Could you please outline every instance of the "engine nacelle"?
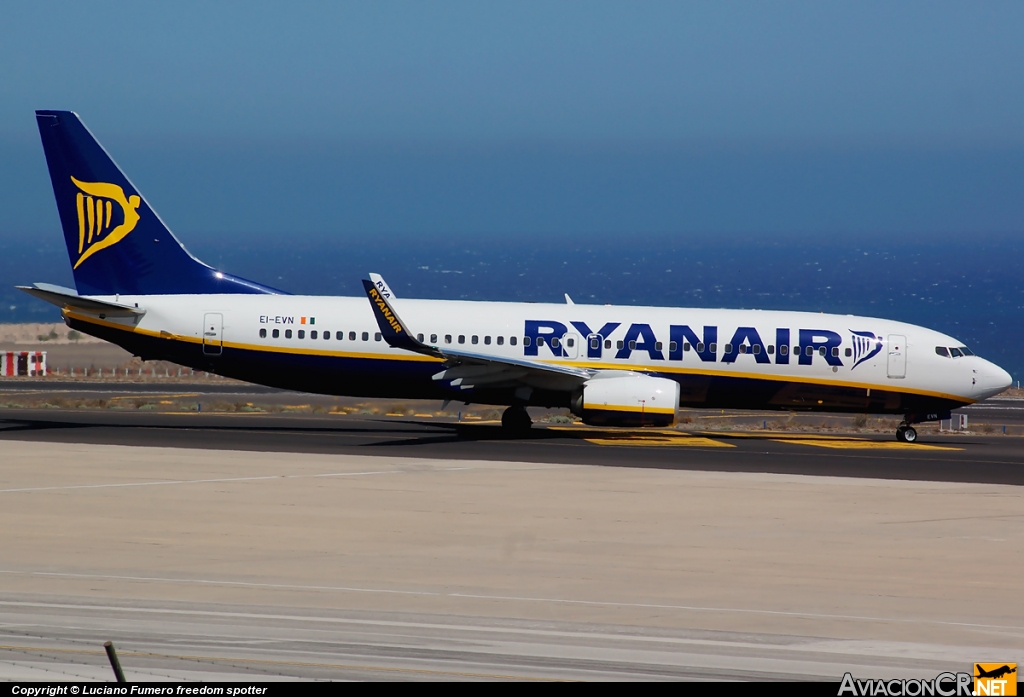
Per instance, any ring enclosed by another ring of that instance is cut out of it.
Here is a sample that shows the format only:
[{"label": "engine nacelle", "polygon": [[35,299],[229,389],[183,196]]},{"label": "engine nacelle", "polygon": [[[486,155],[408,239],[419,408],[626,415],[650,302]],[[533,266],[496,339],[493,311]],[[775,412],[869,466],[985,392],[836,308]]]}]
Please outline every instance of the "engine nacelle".
[{"label": "engine nacelle", "polygon": [[679,384],[669,379],[652,377],[639,374],[622,372],[607,376],[599,374],[584,383],[582,391],[572,402],[572,411],[588,425],[607,426],[644,426],[665,427],[674,425],[680,394]]}]

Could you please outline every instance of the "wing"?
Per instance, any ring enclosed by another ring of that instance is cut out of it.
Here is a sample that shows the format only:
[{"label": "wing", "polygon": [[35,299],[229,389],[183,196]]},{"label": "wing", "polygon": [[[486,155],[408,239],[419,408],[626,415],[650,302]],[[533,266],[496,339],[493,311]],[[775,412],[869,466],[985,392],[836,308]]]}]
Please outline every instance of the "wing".
[{"label": "wing", "polygon": [[375,281],[363,280],[363,284],[383,338],[392,347],[435,357],[444,361],[446,368],[432,377],[436,380],[449,380],[451,385],[464,390],[476,387],[500,387],[521,385],[559,390],[572,390],[593,376],[597,371],[522,359],[501,357],[427,345],[417,339],[396,313],[390,298],[385,297],[383,291],[387,286],[379,275],[371,274]]}]

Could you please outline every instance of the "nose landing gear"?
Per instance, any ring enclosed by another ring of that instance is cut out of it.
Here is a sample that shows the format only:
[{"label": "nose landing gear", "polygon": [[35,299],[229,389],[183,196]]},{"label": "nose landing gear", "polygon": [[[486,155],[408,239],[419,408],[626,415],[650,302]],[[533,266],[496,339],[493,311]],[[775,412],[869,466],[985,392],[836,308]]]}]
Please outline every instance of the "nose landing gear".
[{"label": "nose landing gear", "polygon": [[901,442],[909,443],[913,443],[917,441],[917,431],[911,426],[902,422],[898,427],[896,431],[896,439]]}]

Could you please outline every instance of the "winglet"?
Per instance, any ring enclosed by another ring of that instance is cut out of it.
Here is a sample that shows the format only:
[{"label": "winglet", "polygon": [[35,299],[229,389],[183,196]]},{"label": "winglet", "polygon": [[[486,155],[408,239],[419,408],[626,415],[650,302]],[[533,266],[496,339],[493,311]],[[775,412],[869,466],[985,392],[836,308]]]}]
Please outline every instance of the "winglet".
[{"label": "winglet", "polygon": [[370,279],[384,298],[385,299],[391,301],[395,300],[396,296],[383,279],[381,275],[374,273],[369,274]]},{"label": "winglet", "polygon": [[[373,281],[363,279],[363,284],[383,338],[390,346],[436,357],[443,357],[442,353],[436,349],[426,345],[416,339],[401,320],[391,305],[390,301]],[[380,277],[375,274],[371,274],[379,279],[385,290],[387,286]]]}]

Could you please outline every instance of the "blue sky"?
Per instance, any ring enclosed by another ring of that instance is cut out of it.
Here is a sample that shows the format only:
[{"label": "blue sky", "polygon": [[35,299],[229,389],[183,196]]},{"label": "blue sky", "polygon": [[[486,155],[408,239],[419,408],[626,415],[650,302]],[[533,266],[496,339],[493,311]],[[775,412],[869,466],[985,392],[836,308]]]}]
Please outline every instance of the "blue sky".
[{"label": "blue sky", "polygon": [[57,221],[32,113],[36,107],[76,110],[179,236],[268,239],[294,233],[336,239],[363,235],[598,235],[779,236],[880,235],[915,241],[925,235],[1014,234],[1024,225],[1024,9],[1022,3],[890,3],[475,2],[234,3],[25,3],[5,6],[0,41],[0,239],[56,231]]}]

